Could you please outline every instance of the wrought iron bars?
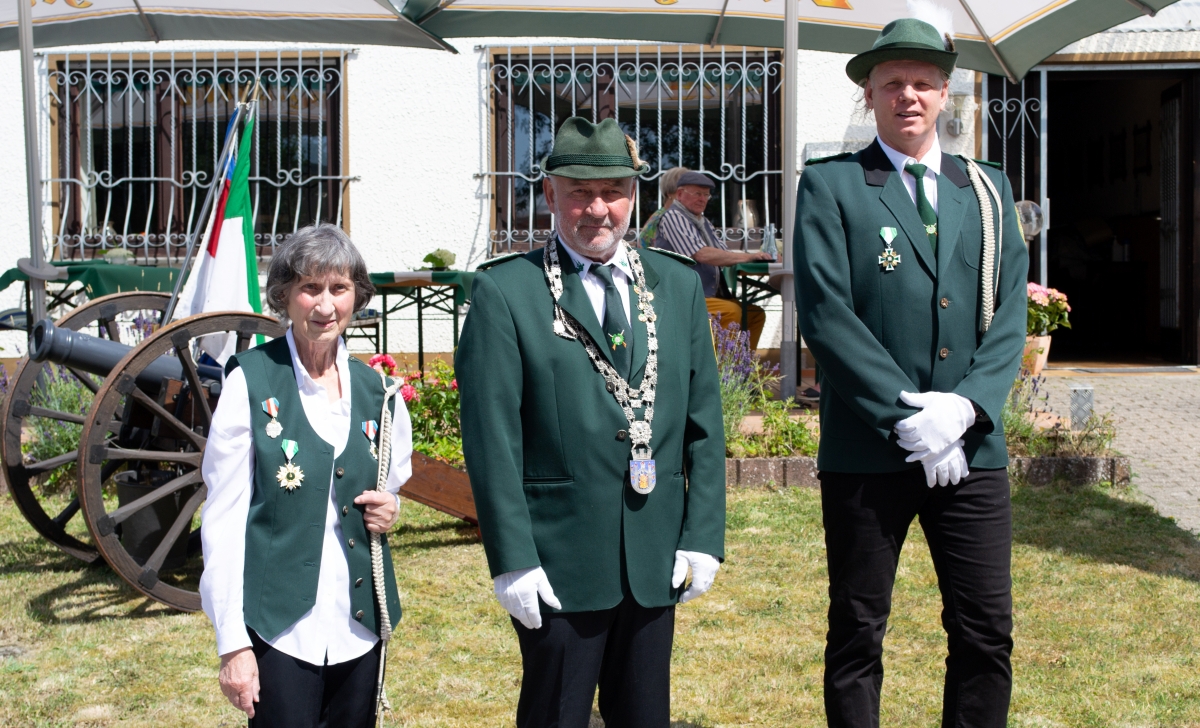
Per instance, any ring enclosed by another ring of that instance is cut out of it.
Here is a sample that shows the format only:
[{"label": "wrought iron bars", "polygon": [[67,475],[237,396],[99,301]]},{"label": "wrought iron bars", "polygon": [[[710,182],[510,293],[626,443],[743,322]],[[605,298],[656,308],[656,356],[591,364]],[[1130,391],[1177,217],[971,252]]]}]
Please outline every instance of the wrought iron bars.
[{"label": "wrought iron bars", "polygon": [[738,47],[708,48],[638,44],[616,47],[584,46],[480,46],[487,69],[489,106],[485,131],[487,168],[478,177],[492,179],[495,204],[491,241],[492,254],[538,247],[551,235],[550,213],[541,194],[541,160],[549,152],[557,125],[569,115],[582,115],[594,121],[613,117],[637,143],[642,157],[651,163],[651,170],[637,179],[631,237],[663,200],[657,184],[664,170],[682,164],[706,173],[719,184],[709,214],[719,222],[718,233],[732,249],[758,247],[765,234],[773,236],[778,227],[780,160],[779,98],[781,90],[781,61],[776,51]]},{"label": "wrought iron bars", "polygon": [[58,259],[89,258],[112,247],[128,249],[142,262],[175,261],[187,247],[187,235],[207,191],[215,182],[213,168],[234,105],[257,85],[261,87],[250,178],[259,256],[267,255],[298,227],[319,220],[341,225],[350,177],[344,168],[345,119],[342,106],[343,73],[349,48],[300,52],[280,50],[221,53],[206,51],[76,53],[48,56],[49,104],[53,177],[42,181],[55,209],[52,236]]}]

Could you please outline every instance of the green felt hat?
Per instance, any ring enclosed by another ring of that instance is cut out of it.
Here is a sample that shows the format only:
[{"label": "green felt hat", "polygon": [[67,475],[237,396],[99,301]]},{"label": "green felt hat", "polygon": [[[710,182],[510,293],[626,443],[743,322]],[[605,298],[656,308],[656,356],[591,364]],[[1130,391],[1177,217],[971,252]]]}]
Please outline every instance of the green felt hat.
[{"label": "green felt hat", "polygon": [[934,26],[921,20],[907,18],[893,21],[885,26],[871,49],[855,56],[847,63],[846,73],[853,82],[861,86],[867,78],[872,68],[883,62],[898,60],[906,60],[930,63],[949,74],[954,71],[958,54],[954,49],[953,40],[947,35],[944,39]]},{"label": "green felt hat", "polygon": [[545,174],[575,179],[607,179],[633,177],[647,172],[650,166],[637,158],[636,143],[624,134],[614,119],[610,118],[594,124],[580,117],[570,117],[563,123],[558,132],[550,155],[543,159],[541,166]]}]

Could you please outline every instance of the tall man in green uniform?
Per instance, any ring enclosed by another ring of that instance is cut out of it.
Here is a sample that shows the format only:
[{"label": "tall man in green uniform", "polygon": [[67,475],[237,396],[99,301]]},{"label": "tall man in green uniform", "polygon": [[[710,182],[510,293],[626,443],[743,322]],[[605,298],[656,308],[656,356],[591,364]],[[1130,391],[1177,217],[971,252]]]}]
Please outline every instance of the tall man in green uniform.
[{"label": "tall man in green uniform", "polygon": [[[719,386],[703,289],[695,271],[666,252],[634,249],[623,242],[632,209],[633,178],[647,169],[613,119],[594,124],[574,116],[563,123],[547,160],[544,193],[555,218],[557,236],[545,249],[490,261],[476,278],[457,356],[465,456],[496,596],[512,617],[522,653],[523,675],[516,720],[519,727],[587,728],[598,683],[599,708],[608,728],[668,728],[670,717],[670,665],[675,607],[710,588],[723,555],[725,454]],[[682,589],[689,567],[692,585]]]},{"label": "tall man in green uniform", "polygon": [[949,637],[942,726],[1005,727],[1011,690],[1011,506],[1001,409],[1017,371],[1025,333],[1027,256],[1015,215],[1010,185],[1001,171],[940,152],[936,120],[947,99],[947,81],[957,58],[950,36],[919,20],[905,18],[886,25],[872,49],[852,58],[846,69],[875,115],[878,138],[861,152],[809,163],[802,177],[797,202],[795,265],[799,318],[802,335],[822,367],[820,473],[830,588],[824,691],[829,726],[878,727],[883,642],[899,554],[912,520],[918,517],[928,541],[943,597],[942,623]]}]

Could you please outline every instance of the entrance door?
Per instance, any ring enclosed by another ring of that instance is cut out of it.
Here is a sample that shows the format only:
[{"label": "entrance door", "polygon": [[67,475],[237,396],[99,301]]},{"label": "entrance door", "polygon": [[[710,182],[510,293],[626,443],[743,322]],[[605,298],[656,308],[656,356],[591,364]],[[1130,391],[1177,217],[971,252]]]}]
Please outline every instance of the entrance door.
[{"label": "entrance door", "polygon": [[1182,354],[1180,280],[1181,244],[1181,133],[1182,83],[1163,91],[1161,98],[1160,147],[1160,241],[1159,252],[1160,340],[1163,359],[1179,360]]}]

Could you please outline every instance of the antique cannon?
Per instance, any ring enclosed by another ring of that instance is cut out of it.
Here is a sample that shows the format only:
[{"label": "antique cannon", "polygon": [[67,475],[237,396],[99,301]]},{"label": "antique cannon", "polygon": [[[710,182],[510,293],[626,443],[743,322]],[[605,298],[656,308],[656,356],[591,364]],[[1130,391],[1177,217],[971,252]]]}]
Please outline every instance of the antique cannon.
[{"label": "antique cannon", "polygon": [[[170,297],[160,293],[118,294],[87,303],[55,323],[41,322],[35,327],[30,356],[20,362],[0,412],[0,439],[7,483],[21,511],[36,530],[65,551],[90,563],[101,557],[133,588],[167,605],[184,610],[198,610],[199,542],[195,527],[206,492],[199,470],[208,428],[220,392],[221,368],[197,362],[197,340],[207,335],[234,334],[239,352],[252,345],[257,336],[281,336],[285,328],[273,319],[255,314],[228,312],[202,314],[177,321],[144,336],[144,322],[158,320]],[[80,427],[76,449],[39,460],[21,448],[53,427]],[[71,411],[45,393],[67,379],[93,394],[86,412]],[[55,474],[78,481],[73,494],[48,492],[39,485]]]}]

